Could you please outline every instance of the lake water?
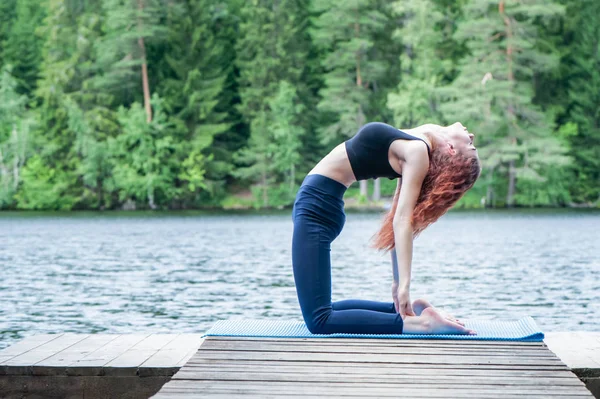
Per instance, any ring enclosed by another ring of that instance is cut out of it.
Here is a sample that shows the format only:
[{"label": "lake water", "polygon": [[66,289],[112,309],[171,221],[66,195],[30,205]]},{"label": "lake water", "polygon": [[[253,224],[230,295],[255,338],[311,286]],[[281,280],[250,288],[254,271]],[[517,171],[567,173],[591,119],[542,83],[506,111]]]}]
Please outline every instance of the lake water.
[{"label": "lake water", "polygon": [[[290,212],[264,215],[207,215],[191,213],[159,214],[34,214],[0,213],[0,349],[26,336],[42,333],[203,333],[217,320],[235,317],[301,320],[292,274],[290,249],[292,229]],[[509,320],[530,314],[544,331],[600,330],[600,212],[541,211],[451,212],[427,230],[415,242],[411,299],[423,297],[458,317]],[[368,248],[368,240],[378,228],[380,214],[349,214],[344,229],[332,246],[333,300],[356,298],[390,301],[391,268],[389,256]]]}]

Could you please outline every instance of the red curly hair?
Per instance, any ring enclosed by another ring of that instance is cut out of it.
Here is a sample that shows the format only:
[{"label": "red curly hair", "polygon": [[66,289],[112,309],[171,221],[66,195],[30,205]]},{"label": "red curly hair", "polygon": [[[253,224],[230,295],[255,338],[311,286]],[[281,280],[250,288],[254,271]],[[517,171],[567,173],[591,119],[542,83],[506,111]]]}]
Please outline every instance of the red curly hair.
[{"label": "red curly hair", "polygon": [[[433,145],[429,168],[422,184],[420,194],[412,214],[413,238],[417,237],[423,230],[447,212],[474,184],[481,172],[481,165],[477,156],[467,157],[459,153],[451,154],[443,148],[438,148],[431,139]],[[399,198],[400,190],[396,190],[391,208],[384,217],[382,226],[374,238],[373,247],[382,250],[392,250],[395,246],[393,226],[393,221]]]}]

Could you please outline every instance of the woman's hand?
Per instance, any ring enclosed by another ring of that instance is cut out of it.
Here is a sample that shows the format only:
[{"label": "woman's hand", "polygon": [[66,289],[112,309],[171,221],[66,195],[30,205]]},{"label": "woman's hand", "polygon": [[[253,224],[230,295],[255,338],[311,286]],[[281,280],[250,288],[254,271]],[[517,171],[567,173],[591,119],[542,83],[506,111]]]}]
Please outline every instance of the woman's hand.
[{"label": "woman's hand", "polygon": [[394,291],[394,302],[396,310],[399,313],[403,319],[407,316],[415,316],[410,299],[409,291],[407,288],[399,287]]}]

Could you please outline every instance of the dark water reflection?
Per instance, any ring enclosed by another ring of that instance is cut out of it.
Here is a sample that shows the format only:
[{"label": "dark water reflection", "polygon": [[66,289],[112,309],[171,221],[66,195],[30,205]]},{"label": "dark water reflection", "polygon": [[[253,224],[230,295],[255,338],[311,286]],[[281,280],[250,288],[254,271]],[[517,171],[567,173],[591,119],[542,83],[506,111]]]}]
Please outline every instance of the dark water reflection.
[{"label": "dark water reflection", "polygon": [[[286,213],[266,215],[232,215],[166,214],[148,217],[139,214],[109,215],[80,214],[75,216],[0,214],[0,349],[25,336],[39,333],[76,332],[80,333],[203,332],[217,320],[230,317],[300,319],[291,268],[290,249],[292,226],[291,217]],[[411,298],[424,297],[457,316],[466,318],[513,319],[525,315],[532,315],[544,331],[600,330],[600,214],[596,212],[501,212],[456,212],[448,215],[424,232],[415,243]],[[348,214],[345,228],[332,247],[333,299],[358,298],[389,301],[391,276],[389,257],[369,249],[367,241],[376,230],[380,219],[379,214]]]}]

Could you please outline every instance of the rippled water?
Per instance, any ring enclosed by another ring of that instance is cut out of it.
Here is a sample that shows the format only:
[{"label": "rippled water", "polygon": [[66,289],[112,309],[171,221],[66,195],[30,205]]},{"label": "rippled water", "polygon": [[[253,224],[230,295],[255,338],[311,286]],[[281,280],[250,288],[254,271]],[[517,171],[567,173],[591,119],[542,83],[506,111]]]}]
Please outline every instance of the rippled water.
[{"label": "rippled water", "polygon": [[[293,282],[290,251],[292,224],[290,214],[286,213],[272,215],[233,215],[163,214],[148,217],[138,214],[103,215],[93,214],[62,215],[0,214],[0,349],[30,334],[74,332],[80,333],[203,332],[217,320],[231,317],[301,319]],[[600,330],[600,213],[563,211],[527,212],[452,212],[428,229],[415,242],[411,298],[425,297],[434,304],[461,318],[513,319],[526,315],[532,316],[544,331]],[[378,226],[380,214],[348,214],[345,228],[332,246],[333,300],[356,298],[389,301],[391,277],[389,256],[370,250],[367,242]]]}]

